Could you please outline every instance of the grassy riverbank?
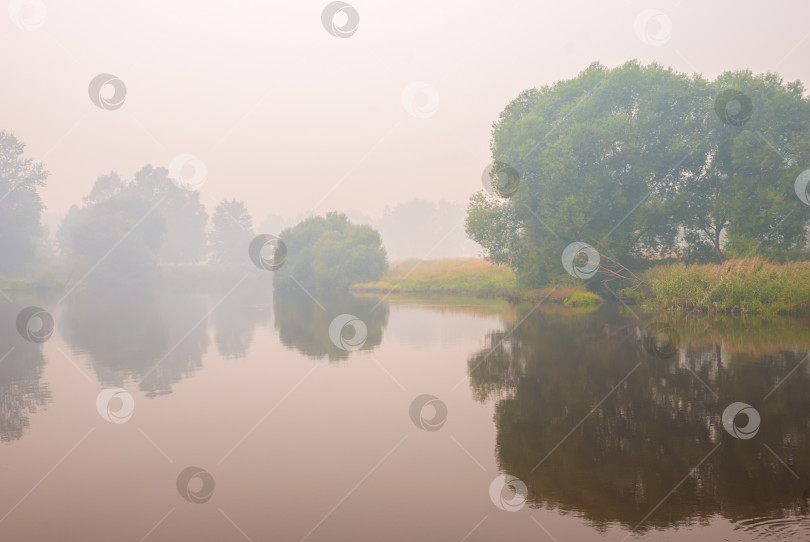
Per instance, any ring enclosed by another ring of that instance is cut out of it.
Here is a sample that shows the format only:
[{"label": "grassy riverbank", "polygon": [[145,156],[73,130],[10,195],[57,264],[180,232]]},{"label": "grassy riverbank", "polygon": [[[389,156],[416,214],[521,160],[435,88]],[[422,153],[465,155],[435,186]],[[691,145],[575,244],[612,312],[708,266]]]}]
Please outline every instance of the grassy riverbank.
[{"label": "grassy riverbank", "polygon": [[472,258],[425,260],[410,259],[394,263],[380,281],[354,285],[352,290],[362,292],[380,292],[391,293],[463,295],[482,297],[508,297],[510,293],[516,289],[516,279],[512,270],[505,266],[494,265],[486,261]]},{"label": "grassy riverbank", "polygon": [[[810,312],[810,262],[773,263],[759,258],[729,260],[722,264],[687,265],[679,263],[659,266],[644,272],[643,277],[648,286],[629,295],[645,309],[654,312],[663,311],[732,314],[798,314]],[[477,259],[408,260],[394,264],[379,282],[354,285],[353,290],[359,292],[403,294],[467,296],[506,299],[512,302],[537,302],[547,296],[546,302],[581,308],[600,306],[602,298],[578,286],[562,286],[555,289],[527,290],[518,289],[515,275],[510,268]]]},{"label": "grassy riverbank", "polygon": [[602,302],[600,297],[580,287],[559,287],[555,289],[529,290],[519,290],[514,272],[507,266],[495,265],[483,260],[471,258],[420,260],[411,259],[393,264],[387,273],[377,282],[358,284],[352,287],[352,291],[369,293],[467,296],[482,298],[497,298],[506,299],[512,302],[538,302],[545,297],[547,302],[582,308],[599,306]]},{"label": "grassy riverbank", "polygon": [[[641,274],[647,285],[633,292],[623,292],[622,296],[639,304],[642,311],[661,312],[774,315],[779,314],[810,314],[810,262],[773,263],[759,258],[729,260],[722,264],[687,265],[680,263],[661,265]],[[394,263],[380,281],[353,285],[353,292],[393,295],[490,299],[532,303],[545,299],[544,304],[582,309],[595,308],[602,304],[602,298],[584,288],[584,284],[532,290],[519,289],[514,272],[508,267],[473,258],[422,260],[413,259]],[[155,278],[162,284],[180,288],[209,287],[219,285],[230,287],[243,273],[245,269],[196,266],[172,266],[161,268]],[[5,298],[12,292],[49,291],[65,291],[79,281],[79,274],[65,269],[53,269],[18,278],[0,277],[0,297]],[[252,280],[272,288],[268,273],[256,271]]]},{"label": "grassy riverbank", "polygon": [[783,264],[773,263],[757,258],[728,260],[722,264],[689,265],[676,264],[654,268],[644,273],[644,278],[649,284],[648,298],[641,301],[650,308],[674,310],[686,312],[712,312],[730,314],[776,314],[805,313],[810,311],[810,262],[790,262]]}]

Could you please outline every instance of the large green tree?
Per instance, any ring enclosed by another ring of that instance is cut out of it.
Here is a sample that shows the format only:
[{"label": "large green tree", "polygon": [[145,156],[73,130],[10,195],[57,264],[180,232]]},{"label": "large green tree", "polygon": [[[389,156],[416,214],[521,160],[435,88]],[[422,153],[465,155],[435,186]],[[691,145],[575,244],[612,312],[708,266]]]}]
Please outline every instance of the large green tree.
[{"label": "large green tree", "polygon": [[44,186],[48,174],[42,164],[24,156],[25,145],[9,132],[0,131],[0,255],[0,274],[10,274],[19,272],[36,258],[36,248],[43,231],[41,223],[41,217],[44,206],[38,193],[38,189]]},{"label": "large green tree", "polygon": [[[723,74],[714,82],[678,73],[655,64],[644,66],[632,61],[614,70],[595,64],[571,80],[523,92],[506,107],[493,127],[491,148],[494,166],[495,194],[480,192],[471,197],[466,226],[467,234],[483,247],[485,255],[494,262],[510,264],[527,286],[543,286],[566,275],[560,261],[564,248],[573,241],[587,242],[602,254],[623,262],[681,252],[723,259],[725,242],[738,253],[766,238],[763,247],[787,250],[800,244],[806,219],[797,211],[801,204],[792,193],[792,180],[800,170],[801,150],[806,147],[810,106],[799,83],[785,85],[774,75],[755,77],[747,72]],[[754,103],[754,116],[741,124],[740,104],[730,99],[729,109],[716,107],[730,95],[721,93],[736,86]],[[778,224],[778,235],[768,235]]]}]

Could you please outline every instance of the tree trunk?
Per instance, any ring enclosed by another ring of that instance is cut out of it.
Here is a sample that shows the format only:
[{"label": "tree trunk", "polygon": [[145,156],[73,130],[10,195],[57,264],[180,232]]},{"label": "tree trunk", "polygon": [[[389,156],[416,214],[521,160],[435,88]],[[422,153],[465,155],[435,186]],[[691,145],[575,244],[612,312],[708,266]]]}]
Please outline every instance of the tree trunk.
[{"label": "tree trunk", "polygon": [[722,229],[719,227],[715,229],[715,234],[713,239],[714,251],[718,258],[720,263],[723,263],[725,259],[724,255],[720,247],[720,237]]}]

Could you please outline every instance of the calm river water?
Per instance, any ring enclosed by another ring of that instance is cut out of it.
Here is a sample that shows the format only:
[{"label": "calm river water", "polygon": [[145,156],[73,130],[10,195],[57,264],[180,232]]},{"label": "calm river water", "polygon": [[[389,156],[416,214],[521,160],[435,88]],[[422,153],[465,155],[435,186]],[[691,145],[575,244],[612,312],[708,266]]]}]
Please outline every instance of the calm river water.
[{"label": "calm river water", "polygon": [[[232,290],[196,292],[174,288],[119,293],[79,290],[66,299],[22,298],[0,305],[0,539],[18,541],[433,540],[449,541],[798,540],[810,539],[810,410],[810,327],[808,321],[705,318],[672,321],[606,306],[590,314],[566,314],[564,307],[517,307],[485,301],[379,299],[374,297],[281,295],[241,285]],[[24,340],[15,325],[21,310],[30,305],[43,307],[54,317],[54,334],[43,342]]]}]

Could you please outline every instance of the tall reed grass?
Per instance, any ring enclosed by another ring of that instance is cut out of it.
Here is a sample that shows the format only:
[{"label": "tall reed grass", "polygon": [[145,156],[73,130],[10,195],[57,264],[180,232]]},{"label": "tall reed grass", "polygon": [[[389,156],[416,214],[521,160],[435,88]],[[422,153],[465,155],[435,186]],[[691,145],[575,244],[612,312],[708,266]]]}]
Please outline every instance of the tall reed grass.
[{"label": "tall reed grass", "polygon": [[810,311],[810,262],[792,262],[777,264],[756,257],[743,259],[730,260],[721,264],[688,265],[680,264],[656,267],[646,272],[643,276],[650,286],[652,298],[648,303],[654,307],[700,312],[767,314],[799,313]]}]

